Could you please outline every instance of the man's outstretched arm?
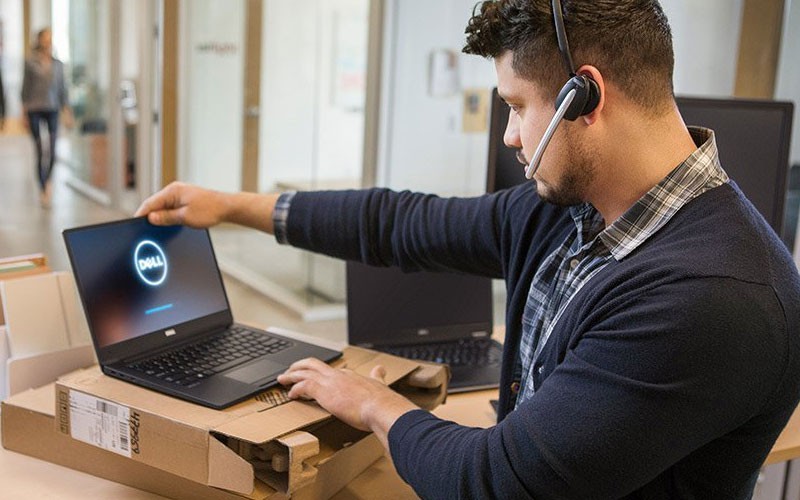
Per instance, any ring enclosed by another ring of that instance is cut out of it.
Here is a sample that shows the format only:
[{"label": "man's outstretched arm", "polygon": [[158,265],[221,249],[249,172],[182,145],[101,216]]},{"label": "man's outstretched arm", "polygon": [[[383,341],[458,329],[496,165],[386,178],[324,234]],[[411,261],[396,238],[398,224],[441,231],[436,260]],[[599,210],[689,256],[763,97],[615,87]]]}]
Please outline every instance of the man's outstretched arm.
[{"label": "man's outstretched arm", "polygon": [[207,228],[222,222],[234,223],[274,234],[273,214],[280,193],[263,194],[242,192],[238,193],[226,193],[202,188],[178,182],[173,182],[165,188],[146,199],[136,211],[135,216],[146,216],[153,225],[171,225],[182,224],[197,228]]}]

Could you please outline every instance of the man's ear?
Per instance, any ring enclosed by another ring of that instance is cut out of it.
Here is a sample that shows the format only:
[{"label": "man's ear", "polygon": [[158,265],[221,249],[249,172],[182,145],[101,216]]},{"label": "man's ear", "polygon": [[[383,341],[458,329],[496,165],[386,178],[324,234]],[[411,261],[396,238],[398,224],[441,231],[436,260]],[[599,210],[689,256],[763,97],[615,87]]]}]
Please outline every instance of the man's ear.
[{"label": "man's ear", "polygon": [[577,74],[587,76],[596,83],[599,93],[599,100],[597,105],[592,112],[581,117],[587,125],[593,124],[597,119],[604,107],[606,95],[606,85],[602,74],[597,67],[590,65],[583,65],[577,69]]}]

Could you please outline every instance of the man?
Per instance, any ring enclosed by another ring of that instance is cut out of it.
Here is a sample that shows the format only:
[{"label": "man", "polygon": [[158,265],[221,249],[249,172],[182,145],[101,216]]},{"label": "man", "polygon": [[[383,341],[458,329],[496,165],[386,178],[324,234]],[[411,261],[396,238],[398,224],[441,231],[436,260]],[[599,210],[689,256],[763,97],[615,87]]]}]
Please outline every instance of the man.
[{"label": "man", "polygon": [[[672,95],[673,54],[668,23],[656,0],[570,0],[564,2],[563,20],[572,50],[559,51],[554,20],[562,6],[545,0],[484,1],[469,23],[466,51],[495,59],[499,93],[512,109],[504,140],[530,168],[535,182],[469,200],[381,190],[266,195],[217,193],[175,183],[144,202],[138,212],[157,224],[209,226],[225,220],[275,233],[279,241],[342,258],[407,269],[447,269],[505,278],[508,292],[506,337],[497,426],[477,430],[438,420],[379,383],[310,359],[298,362],[279,378],[294,398],[311,398],[351,425],[376,432],[390,451],[399,474],[424,498],[751,498],[758,470],[800,397],[800,279],[786,248],[720,167],[712,131],[685,128]],[[590,91],[575,120],[560,123],[536,170],[535,152],[557,107],[572,98],[556,99],[572,55],[579,81],[566,90]]]}]

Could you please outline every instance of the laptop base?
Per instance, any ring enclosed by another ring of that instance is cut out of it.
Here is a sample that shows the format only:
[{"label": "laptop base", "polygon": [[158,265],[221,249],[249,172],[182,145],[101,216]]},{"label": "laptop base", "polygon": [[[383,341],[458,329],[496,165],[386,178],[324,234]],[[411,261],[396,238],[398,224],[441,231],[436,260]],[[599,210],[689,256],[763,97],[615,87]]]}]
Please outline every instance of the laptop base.
[{"label": "laptop base", "polygon": [[502,352],[502,345],[491,339],[480,338],[467,341],[461,340],[431,344],[412,345],[399,347],[395,346],[374,346],[373,349],[411,359],[443,363],[450,365],[451,377],[448,387],[449,394],[498,388],[500,379]]}]

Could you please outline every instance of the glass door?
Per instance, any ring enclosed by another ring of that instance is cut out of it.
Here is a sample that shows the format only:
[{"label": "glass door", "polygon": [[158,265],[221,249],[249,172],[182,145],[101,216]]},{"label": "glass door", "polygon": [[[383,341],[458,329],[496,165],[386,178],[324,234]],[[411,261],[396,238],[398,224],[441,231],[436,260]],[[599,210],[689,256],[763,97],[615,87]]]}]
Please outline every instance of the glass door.
[{"label": "glass door", "polygon": [[110,205],[112,143],[111,139],[112,55],[111,19],[117,3],[100,0],[63,0],[52,4],[54,49],[55,55],[64,62],[70,103],[75,119],[74,128],[65,131],[57,146],[57,156],[60,162],[67,165],[71,174],[68,181],[71,186],[101,203]]},{"label": "glass door", "polygon": [[[181,3],[180,97],[179,158],[178,179],[223,191],[247,190],[264,192],[293,189],[334,189],[361,186],[369,0],[317,0],[306,2],[291,0],[232,0],[225,3],[212,0],[194,0]],[[305,320],[344,317],[344,263],[277,244],[271,236],[233,226],[220,226],[211,231],[221,269],[300,314]]]},{"label": "glass door", "polygon": [[116,173],[111,191],[113,205],[126,213],[133,213],[142,200],[151,194],[151,189],[155,159],[160,157],[160,149],[155,138],[158,128],[156,91],[159,87],[159,35],[161,31],[160,8],[162,0],[141,0],[134,2],[117,0],[121,19],[126,20],[118,25],[119,41],[117,63],[114,72],[117,76],[114,86],[117,90],[112,100],[115,124],[114,129],[118,131],[117,148],[118,160],[113,163]]},{"label": "glass door", "polygon": [[156,24],[158,0],[127,2],[119,0],[60,0],[52,3],[52,27],[55,55],[64,62],[70,103],[75,119],[74,127],[63,131],[57,146],[58,161],[67,166],[70,174],[67,179],[70,186],[100,203],[130,214],[148,192],[152,153],[152,82],[157,59],[153,29]]}]

